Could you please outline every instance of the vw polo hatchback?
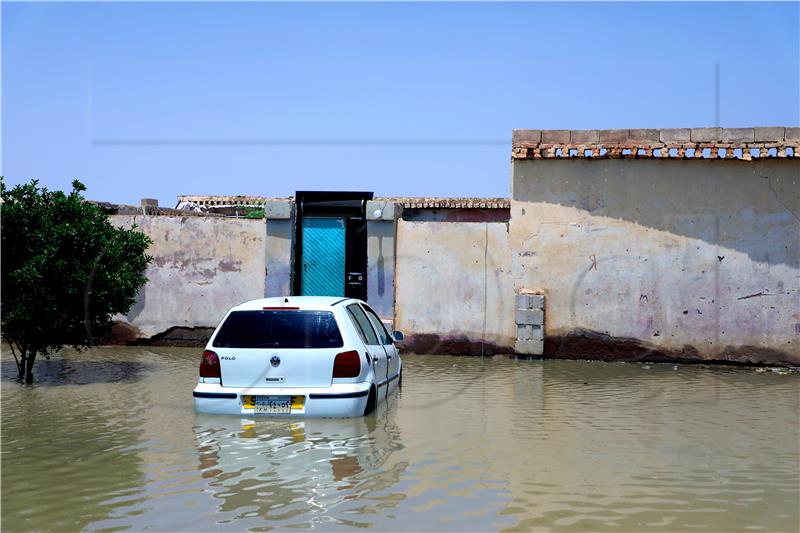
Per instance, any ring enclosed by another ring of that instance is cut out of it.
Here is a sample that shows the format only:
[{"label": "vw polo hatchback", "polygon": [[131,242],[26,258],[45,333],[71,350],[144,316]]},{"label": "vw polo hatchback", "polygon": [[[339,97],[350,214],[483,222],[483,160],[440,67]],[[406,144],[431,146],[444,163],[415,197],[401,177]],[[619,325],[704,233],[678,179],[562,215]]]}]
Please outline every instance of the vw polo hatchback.
[{"label": "vw polo hatchback", "polygon": [[330,297],[297,297],[256,299],[234,307],[228,312],[210,339],[202,356],[198,383],[193,392],[195,411],[214,414],[325,417],[352,417],[369,413],[401,383],[402,365],[395,342],[402,340],[402,333],[389,334],[376,313],[365,303],[359,300]]}]

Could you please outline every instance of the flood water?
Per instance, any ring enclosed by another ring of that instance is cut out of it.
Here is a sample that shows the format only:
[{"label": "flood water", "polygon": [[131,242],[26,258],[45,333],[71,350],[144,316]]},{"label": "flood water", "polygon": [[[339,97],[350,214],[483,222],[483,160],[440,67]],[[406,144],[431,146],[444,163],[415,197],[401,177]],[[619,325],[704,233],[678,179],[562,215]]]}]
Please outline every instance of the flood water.
[{"label": "flood water", "polygon": [[2,526],[4,530],[267,530],[277,528],[426,530],[797,531],[800,526],[799,374],[781,375],[736,368],[551,361],[435,356],[404,356],[403,388],[386,406],[367,418],[340,420],[277,420],[195,415],[190,394],[197,377],[198,350],[159,348],[100,348],[84,354],[67,353],[39,363],[37,385],[17,385],[13,361],[5,354],[2,361]]}]

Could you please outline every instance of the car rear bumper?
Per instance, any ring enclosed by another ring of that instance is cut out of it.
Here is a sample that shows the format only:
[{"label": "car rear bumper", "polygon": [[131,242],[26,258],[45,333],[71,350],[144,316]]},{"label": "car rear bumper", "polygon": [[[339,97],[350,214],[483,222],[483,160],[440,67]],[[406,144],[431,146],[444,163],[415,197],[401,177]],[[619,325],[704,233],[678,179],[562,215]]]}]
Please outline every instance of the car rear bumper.
[{"label": "car rear bumper", "polygon": [[[336,384],[326,388],[239,388],[223,387],[217,384],[198,383],[193,392],[195,411],[201,413],[249,416],[292,417],[351,417],[363,415],[369,394],[371,382]],[[256,414],[253,409],[245,408],[244,396],[304,396],[303,410],[293,409],[291,413],[281,414]]]}]

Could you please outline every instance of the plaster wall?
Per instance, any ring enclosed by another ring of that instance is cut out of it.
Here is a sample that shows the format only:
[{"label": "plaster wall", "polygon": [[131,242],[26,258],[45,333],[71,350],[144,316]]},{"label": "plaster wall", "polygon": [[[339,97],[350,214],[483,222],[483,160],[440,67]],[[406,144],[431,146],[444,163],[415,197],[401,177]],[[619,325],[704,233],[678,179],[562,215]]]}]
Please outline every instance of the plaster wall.
[{"label": "plaster wall", "polygon": [[514,299],[510,273],[510,254],[507,224],[502,222],[420,222],[399,220],[397,226],[397,243],[395,328],[407,334],[403,349],[420,353],[489,354],[498,353],[513,353],[515,332],[514,317]]},{"label": "plaster wall", "polygon": [[547,160],[513,160],[511,216],[509,225],[512,289],[543,289],[545,293],[545,357],[629,359],[698,359],[751,362],[800,362],[800,160],[768,159],[759,161],[679,160]]},{"label": "plaster wall", "polygon": [[145,273],[149,282],[142,288],[133,307],[126,316],[120,318],[129,329],[127,334],[131,339],[152,337],[174,328],[215,328],[229,307],[247,300],[263,297],[265,290],[265,225],[263,220],[199,217],[147,216],[115,215],[110,218],[115,225],[129,228],[134,224],[152,239],[153,243],[147,252],[155,258]]}]

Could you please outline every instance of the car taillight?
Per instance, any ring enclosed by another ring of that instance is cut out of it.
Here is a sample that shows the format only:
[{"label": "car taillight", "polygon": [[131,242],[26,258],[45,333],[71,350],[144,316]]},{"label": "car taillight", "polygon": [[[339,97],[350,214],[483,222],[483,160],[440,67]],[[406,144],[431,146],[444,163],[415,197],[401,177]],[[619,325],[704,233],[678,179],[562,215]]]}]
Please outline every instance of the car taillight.
[{"label": "car taillight", "polygon": [[357,377],[360,373],[360,355],[356,350],[338,353],[335,358],[333,370],[333,378],[348,378]]},{"label": "car taillight", "polygon": [[221,372],[220,363],[217,353],[207,350],[203,352],[203,353],[200,365],[199,372],[200,377],[213,378],[221,378]]}]

